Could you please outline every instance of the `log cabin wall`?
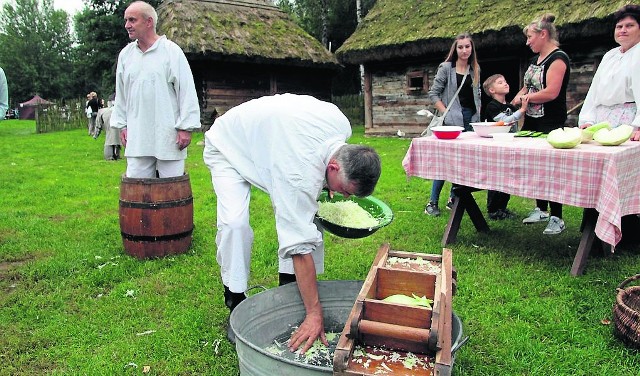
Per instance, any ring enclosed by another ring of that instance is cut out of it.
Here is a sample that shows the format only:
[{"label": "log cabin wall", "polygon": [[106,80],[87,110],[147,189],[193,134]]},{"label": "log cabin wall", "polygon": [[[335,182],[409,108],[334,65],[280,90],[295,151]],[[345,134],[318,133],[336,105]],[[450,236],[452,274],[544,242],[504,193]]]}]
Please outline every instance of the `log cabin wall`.
[{"label": "log cabin wall", "polygon": [[[397,135],[399,130],[408,136],[418,136],[428,125],[429,118],[416,115],[417,110],[426,108],[433,111],[433,105],[426,94],[435,76],[439,62],[430,62],[423,64],[388,64],[364,65],[372,85],[365,87],[370,91],[371,101],[365,103],[365,113],[370,113],[371,120],[366,123],[365,133],[371,135]],[[606,52],[615,46],[608,42],[590,46],[572,45],[562,46],[571,59],[571,75],[567,90],[567,110],[571,111],[568,115],[566,126],[577,126],[581,103],[585,98],[598,65]],[[522,86],[522,77],[532,55],[529,51],[524,50],[516,54],[504,54],[499,58],[490,57],[495,55],[486,51],[478,51],[478,56],[489,56],[489,59],[480,59],[482,83],[488,76],[497,73],[503,74],[510,85],[510,95],[506,96],[509,101]],[[425,88],[411,87],[411,75],[419,71],[424,72]],[[483,92],[482,109],[488,102],[489,98]]]},{"label": "log cabin wall", "polygon": [[281,67],[273,68],[272,73],[277,86],[275,93],[291,93],[303,95],[310,95],[320,100],[331,101],[331,91],[333,71],[323,69],[292,67]]},{"label": "log cabin wall", "polygon": [[204,61],[191,61],[191,65],[201,106],[201,116],[204,132],[210,127],[214,120],[214,109],[216,116],[220,116],[233,107],[252,99],[279,93],[290,93],[311,95],[322,100],[330,100],[332,70],[281,66],[264,64],[230,63],[216,63]]},{"label": "log cabin wall", "polygon": [[567,119],[566,126],[577,126],[578,117],[581,107],[581,105],[585,98],[596,70],[606,52],[614,46],[607,43],[607,45],[593,46],[591,48],[571,49],[566,49],[571,59],[571,76],[567,90],[567,108],[570,112]]},{"label": "log cabin wall", "polygon": [[437,64],[410,64],[408,65],[390,65],[364,66],[370,76],[371,84],[370,83],[371,97],[370,101],[371,124],[367,124],[365,132],[372,135],[388,135],[395,134],[399,131],[409,134],[418,134],[426,128],[428,118],[415,114],[420,110],[431,106],[427,93],[437,69]]}]

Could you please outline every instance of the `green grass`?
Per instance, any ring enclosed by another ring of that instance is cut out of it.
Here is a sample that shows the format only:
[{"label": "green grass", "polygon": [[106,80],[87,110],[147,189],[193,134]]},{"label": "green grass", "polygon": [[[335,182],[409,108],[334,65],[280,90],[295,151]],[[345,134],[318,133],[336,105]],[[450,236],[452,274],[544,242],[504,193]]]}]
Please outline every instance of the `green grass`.
[{"label": "green grass", "polygon": [[[235,375],[238,371],[236,351],[224,338],[224,326],[228,314],[222,300],[222,288],[215,256],[215,200],[208,171],[202,161],[201,133],[194,136],[187,163],[193,189],[195,230],[193,246],[187,254],[142,262],[123,253],[118,220],[119,183],[126,161],[108,162],[102,159],[102,140],[94,140],[81,130],[36,135],[33,121],[2,121],[0,129],[0,375],[65,375],[142,374],[145,365],[151,375]],[[451,245],[458,274],[458,291],[452,304],[471,340],[456,354],[454,373],[458,375],[640,375],[640,356],[613,337],[611,325],[602,325],[601,320],[610,319],[617,284],[640,270],[639,250],[620,247],[612,257],[590,257],[584,276],[570,277],[569,272],[579,240],[580,208],[564,207],[568,231],[556,237],[542,237],[543,225],[522,226],[519,220],[492,222],[490,234],[477,234],[468,218],[464,219],[457,243]],[[380,152],[384,171],[375,194],[394,210],[394,222],[366,239],[349,240],[327,235],[326,273],[320,279],[365,279],[379,245],[388,241],[394,249],[438,254],[447,214],[435,219],[422,214],[430,182],[415,178],[407,180],[400,163],[411,141],[403,138],[365,138],[361,126],[356,128],[351,142],[370,144]],[[253,193],[251,208],[255,237],[251,283],[274,287],[277,283],[276,238],[272,211],[268,197],[259,191]],[[533,205],[533,200],[513,197],[509,208],[524,216]],[[485,192],[476,192],[477,201],[484,209]]]}]

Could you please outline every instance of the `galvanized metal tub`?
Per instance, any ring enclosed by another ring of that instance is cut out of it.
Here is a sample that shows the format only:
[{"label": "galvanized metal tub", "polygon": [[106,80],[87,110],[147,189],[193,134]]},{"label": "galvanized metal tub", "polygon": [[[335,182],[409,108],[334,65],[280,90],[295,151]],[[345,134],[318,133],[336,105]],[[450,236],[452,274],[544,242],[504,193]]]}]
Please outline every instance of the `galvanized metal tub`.
[{"label": "galvanized metal tub", "polygon": [[[305,313],[297,285],[293,283],[265,291],[249,297],[237,306],[230,316],[230,324],[236,336],[236,349],[239,361],[240,374],[244,376],[297,376],[332,375],[333,371],[332,367],[321,367],[292,361],[270,353],[265,350],[277,336],[290,330],[292,324],[298,324],[304,319]],[[325,330],[341,332],[362,286],[363,281],[344,281],[318,281],[318,290],[324,314]],[[453,314],[452,345],[454,351],[464,343],[461,321]]]}]

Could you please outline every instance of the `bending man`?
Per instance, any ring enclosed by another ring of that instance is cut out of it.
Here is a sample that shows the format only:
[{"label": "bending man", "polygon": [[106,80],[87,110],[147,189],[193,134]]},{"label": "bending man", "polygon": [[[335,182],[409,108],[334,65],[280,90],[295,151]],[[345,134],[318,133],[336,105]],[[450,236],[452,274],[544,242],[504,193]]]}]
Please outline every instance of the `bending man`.
[{"label": "bending man", "polygon": [[211,172],[213,185],[217,198],[217,260],[220,264],[226,305],[231,311],[243,300],[248,281],[253,235],[249,222],[250,188],[254,186],[269,194],[274,208],[278,242],[280,284],[297,281],[307,316],[290,340],[290,349],[295,350],[301,346],[304,353],[318,337],[326,344],[322,311],[318,296],[316,274],[323,272],[324,251],[322,234],[313,220],[319,206],[316,200],[323,188],[345,195],[366,196],[373,192],[381,171],[379,156],[371,147],[360,145],[349,145],[344,142],[351,136],[351,128],[348,120],[335,105],[307,96],[284,94],[255,99],[233,108],[217,119],[205,136],[204,160]]}]

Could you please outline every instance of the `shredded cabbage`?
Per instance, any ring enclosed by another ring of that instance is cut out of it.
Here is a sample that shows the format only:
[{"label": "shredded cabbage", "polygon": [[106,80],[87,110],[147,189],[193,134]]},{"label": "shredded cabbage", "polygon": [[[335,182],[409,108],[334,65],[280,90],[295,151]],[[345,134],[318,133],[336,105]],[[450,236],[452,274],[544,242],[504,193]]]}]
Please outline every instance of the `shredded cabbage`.
[{"label": "shredded cabbage", "polygon": [[340,337],[340,333],[332,332],[326,332],[326,337],[330,347],[325,346],[319,339],[316,339],[308,351],[302,354],[302,345],[293,353],[288,350],[288,345],[292,334],[297,328],[297,326],[293,326],[291,331],[279,336],[268,346],[264,348],[266,352],[275,356],[285,359],[316,366],[327,367],[332,364],[334,352],[338,341]]},{"label": "shredded cabbage", "polygon": [[361,207],[356,202],[350,201],[339,201],[337,202],[320,202],[319,205],[318,216],[329,222],[345,227],[363,229],[377,226],[379,223],[378,219],[374,218],[371,214]]},{"label": "shredded cabbage", "polygon": [[439,273],[441,271],[441,267],[438,263],[423,259],[422,257],[417,257],[416,259],[399,257],[392,256],[388,258],[386,262],[386,266],[390,267],[394,267],[394,266],[410,268],[414,265],[422,270],[425,270],[429,272]]},{"label": "shredded cabbage", "polygon": [[[402,364],[405,369],[412,370],[410,374],[433,374],[435,365],[434,358],[427,355],[421,354],[417,355],[410,352],[399,352],[383,347],[377,347],[356,345],[352,355],[352,362],[360,364],[365,368],[371,368],[371,373],[366,374],[381,375],[386,375],[390,372],[394,372],[387,364],[397,365]],[[397,370],[392,374],[407,374]],[[424,373],[423,370],[430,370],[430,373]]]}]

